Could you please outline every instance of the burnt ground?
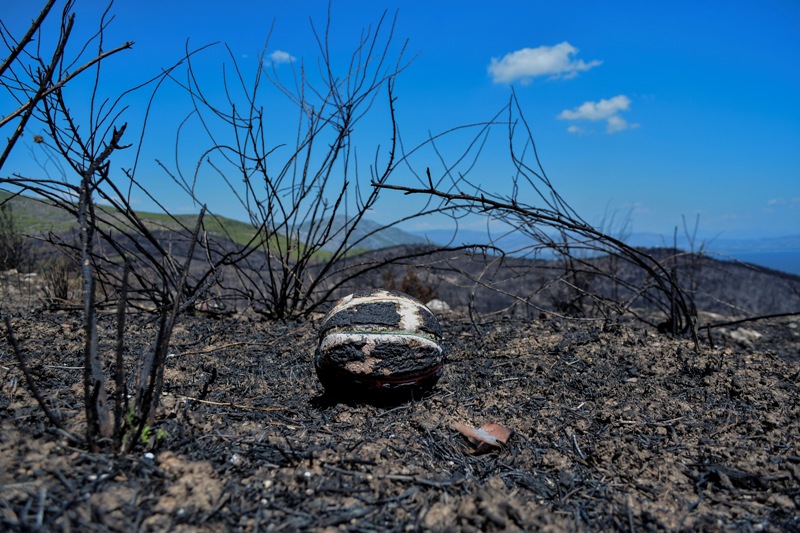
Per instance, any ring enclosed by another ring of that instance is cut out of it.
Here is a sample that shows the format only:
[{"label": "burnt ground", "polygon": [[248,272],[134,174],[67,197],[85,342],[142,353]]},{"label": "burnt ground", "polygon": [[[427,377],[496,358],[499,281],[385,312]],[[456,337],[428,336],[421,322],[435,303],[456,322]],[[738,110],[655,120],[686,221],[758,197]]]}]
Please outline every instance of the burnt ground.
[{"label": "burnt ground", "polygon": [[[394,405],[340,403],[326,398],[312,368],[318,320],[299,323],[268,322],[251,315],[220,319],[186,316],[178,321],[169,358],[159,426],[167,434],[150,450],[140,448],[128,456],[89,453],[50,428],[30,393],[6,341],[0,347],[0,530],[207,531],[283,531],[530,530],[551,531],[612,530],[689,530],[800,531],[800,321],[797,317],[754,323],[727,333],[717,330],[712,347],[662,336],[634,324],[565,321],[551,317],[499,319],[474,324],[463,314],[451,313],[440,316],[446,335],[447,362],[444,376],[429,396]],[[38,311],[13,316],[16,333],[49,404],[70,430],[80,435],[83,425],[81,353],[83,340],[79,313]],[[476,426],[495,421],[515,431],[504,447],[478,455],[452,425],[456,421]],[[132,315],[127,345],[128,360],[148,346],[156,331],[147,315]],[[103,353],[113,353],[114,317],[103,313],[99,321]]]}]

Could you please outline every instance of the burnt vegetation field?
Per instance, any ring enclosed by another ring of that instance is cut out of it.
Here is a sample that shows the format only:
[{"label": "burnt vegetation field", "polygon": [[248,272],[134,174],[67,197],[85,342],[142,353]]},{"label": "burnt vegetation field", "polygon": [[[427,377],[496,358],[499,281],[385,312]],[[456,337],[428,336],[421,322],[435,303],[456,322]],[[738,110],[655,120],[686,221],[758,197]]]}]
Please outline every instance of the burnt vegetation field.
[{"label": "burnt vegetation field", "polygon": [[[0,529],[12,531],[617,531],[800,531],[800,277],[710,257],[684,226],[693,249],[631,247],[619,232],[589,223],[571,207],[542,168],[530,128],[514,93],[492,119],[433,135],[415,147],[399,141],[401,117],[394,81],[409,67],[388,14],[354,41],[348,72],[337,72],[327,46],[331,25],[312,26],[311,36],[319,44],[318,74],[282,79],[273,67],[246,73],[230,54],[225,97],[216,101],[195,70],[195,59],[208,48],[189,50],[131,91],[146,95],[145,121],[126,120],[128,93],[103,95],[101,63],[122,59],[131,42],[113,43],[109,11],[97,14],[98,32],[84,41],[73,35],[74,5],[49,0],[24,35],[11,35],[4,26],[0,87],[14,104],[3,110],[0,125],[6,144],[0,158],[0,298],[4,337],[0,345]],[[443,327],[444,374],[432,390],[400,398],[337,397],[324,389],[313,370],[320,324],[337,299],[354,291],[378,287],[405,292],[427,304]],[[137,194],[163,206],[138,166],[154,100],[163,84],[176,84],[192,104],[190,115],[207,134],[206,145],[158,166],[164,178],[199,208],[195,215],[134,210]],[[403,223],[430,216],[449,217],[454,227],[466,217],[481,217],[530,239],[530,247],[511,252],[493,243],[373,245],[394,242]],[[508,152],[507,191],[476,187],[469,174],[494,135]],[[209,173],[231,190],[248,216],[246,222],[222,218],[201,194],[201,180]],[[23,174],[7,165],[10,154],[28,140],[61,170],[59,176]],[[277,97],[298,111],[299,122],[287,141],[271,138],[262,103]],[[375,158],[359,172],[353,146],[361,119],[376,112],[386,120],[384,137],[364,150]],[[389,223],[375,224],[366,217],[387,198],[421,198],[420,208]],[[83,73],[95,78],[95,90],[85,96],[68,90]],[[488,428],[504,430],[502,439],[477,440]],[[89,99],[90,117],[73,112]],[[397,179],[398,169],[412,172],[413,181]]]},{"label": "burnt vegetation field", "polygon": [[[561,268],[556,261],[509,259],[478,254],[435,251],[417,262],[407,258],[353,280],[356,286],[388,286],[431,301],[445,333],[445,374],[430,394],[390,404],[329,398],[314,373],[313,360],[321,311],[299,319],[276,320],[232,299],[224,307],[193,306],[177,318],[164,362],[163,387],[154,419],[127,454],[104,451],[111,443],[100,437],[93,452],[85,447],[86,414],[82,391],[85,330],[79,302],[47,303],[44,276],[7,271],[3,275],[3,311],[10,319],[23,359],[6,343],[2,351],[1,519],[7,529],[182,530],[516,530],[797,530],[800,498],[800,451],[797,447],[800,364],[800,317],[787,311],[797,304],[798,277],[707,258],[693,259],[696,280],[700,342],[657,331],[662,317],[657,309],[638,309],[645,322],[628,315],[604,319],[590,306],[568,317],[558,299],[571,293],[544,290],[523,304],[508,294],[526,295],[522,287],[552,287]],[[159,328],[158,313],[130,310],[126,317],[123,358],[128,391]],[[478,427],[493,421],[514,432],[504,446],[478,451],[456,428],[457,423]],[[97,312],[99,347],[106,374],[113,376],[117,312],[107,307]],[[28,388],[19,362],[26,361],[35,386],[63,428],[54,427]],[[384,257],[409,257],[416,246],[367,252]],[[70,297],[81,297],[79,280],[72,279]],[[788,315],[736,323],[750,316]]]},{"label": "burnt vegetation field", "polygon": [[[123,454],[88,451],[78,438],[87,424],[81,398],[83,331],[79,312],[39,311],[14,314],[14,330],[48,405],[65,429],[54,428],[31,395],[8,345],[3,350],[0,516],[6,529],[195,530],[540,530],[797,530],[800,464],[797,446],[800,321],[797,317],[769,319],[744,329],[734,326],[717,330],[714,346],[673,338],[631,322],[581,322],[543,313],[534,318],[499,316],[474,321],[461,310],[437,313],[445,333],[445,375],[429,395],[390,405],[328,399],[312,368],[318,318],[275,322],[252,312],[219,318],[187,313],[177,322],[164,367],[164,383],[155,423],[133,451]],[[479,453],[454,427],[457,422],[478,427],[492,421],[514,431],[505,445]],[[149,313],[128,316],[125,355],[128,366],[158,332]],[[101,339],[111,339],[116,325],[112,312],[98,315]],[[101,341],[100,353],[113,352],[112,341]]]}]

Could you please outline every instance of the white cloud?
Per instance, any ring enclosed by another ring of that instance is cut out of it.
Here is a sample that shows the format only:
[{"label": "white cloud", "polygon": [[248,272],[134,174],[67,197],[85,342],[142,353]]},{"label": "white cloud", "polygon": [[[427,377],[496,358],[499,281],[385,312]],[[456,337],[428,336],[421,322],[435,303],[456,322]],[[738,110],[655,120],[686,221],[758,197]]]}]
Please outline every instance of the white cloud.
[{"label": "white cloud", "polygon": [[617,115],[614,115],[607,118],[607,125],[606,129],[607,133],[614,133],[628,129],[629,125],[627,121],[623,118]]},{"label": "white cloud", "polygon": [[269,57],[274,64],[290,63],[296,61],[296,58],[287,52],[280,50],[276,50],[269,55]]},{"label": "white cloud", "polygon": [[552,78],[571,78],[577,76],[580,71],[586,71],[601,64],[600,59],[587,62],[573,58],[580,51],[566,41],[554,46],[540,46],[536,48],[524,48],[505,55],[502,59],[492,58],[488,70],[492,77],[494,83],[511,83],[519,80],[524,84],[529,83],[533,77],[548,76]]},{"label": "white cloud", "polygon": [[[624,95],[619,95],[609,99],[602,99],[596,102],[588,101],[571,110],[564,110],[558,116],[559,119],[566,120],[571,120],[606,121],[606,132],[611,134],[628,129],[637,128],[640,124],[630,124],[627,120],[620,116],[620,112],[629,110],[631,99]],[[583,130],[574,125],[570,125],[567,130],[571,133],[582,132]]]},{"label": "white cloud", "polygon": [[607,119],[621,111],[629,108],[631,101],[626,95],[619,95],[609,99],[602,99],[597,102],[593,102],[589,101],[585,102],[578,107],[572,110],[564,110],[559,116],[561,119],[574,120],[584,119],[594,121]]}]

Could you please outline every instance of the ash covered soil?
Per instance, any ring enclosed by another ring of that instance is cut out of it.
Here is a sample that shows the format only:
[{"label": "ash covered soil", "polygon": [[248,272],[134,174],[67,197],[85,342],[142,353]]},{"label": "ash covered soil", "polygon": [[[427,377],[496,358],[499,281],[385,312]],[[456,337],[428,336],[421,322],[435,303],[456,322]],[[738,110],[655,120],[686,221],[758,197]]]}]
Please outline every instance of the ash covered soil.
[{"label": "ash covered soil", "polygon": [[[444,376],[429,396],[394,405],[343,403],[326,398],[312,368],[318,321],[279,323],[248,316],[220,319],[187,316],[178,320],[166,371],[159,426],[166,434],[151,450],[139,448],[130,455],[91,454],[52,430],[28,390],[8,344],[3,342],[0,363],[0,530],[217,531],[293,531],[533,530],[548,531],[613,530],[725,530],[800,531],[800,320],[796,317],[748,325],[749,335],[728,335],[715,330],[715,347],[662,336],[637,325],[566,321],[544,316],[534,320],[486,318],[474,325],[465,314],[441,314],[447,359]],[[72,432],[80,434],[84,425],[81,370],[83,342],[80,314],[37,312],[12,318],[18,339],[49,405]],[[505,446],[477,455],[467,440],[452,427],[456,421],[477,427],[491,421],[514,431]],[[147,315],[130,315],[126,359],[144,350],[155,336],[156,326]],[[101,352],[112,360],[115,321],[113,315],[100,315]]]}]

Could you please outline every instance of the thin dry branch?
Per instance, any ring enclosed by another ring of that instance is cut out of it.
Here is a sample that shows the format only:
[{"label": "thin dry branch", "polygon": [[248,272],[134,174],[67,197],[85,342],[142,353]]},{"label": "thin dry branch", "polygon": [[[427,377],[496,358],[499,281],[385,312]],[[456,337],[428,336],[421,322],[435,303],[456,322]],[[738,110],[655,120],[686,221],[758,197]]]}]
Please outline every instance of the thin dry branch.
[{"label": "thin dry branch", "polygon": [[[550,196],[543,208],[519,201],[516,185],[512,196],[502,196],[475,186],[469,193],[465,190],[468,182],[458,177],[446,191],[436,186],[428,168],[427,185],[411,186],[373,182],[375,188],[398,191],[408,195],[416,194],[441,199],[441,206],[466,212],[487,215],[539,240],[541,244],[555,251],[565,259],[565,272],[575,279],[582,270],[576,264],[581,263],[586,266],[574,253],[569,236],[575,235],[583,239],[579,247],[611,254],[641,268],[670,305],[667,324],[675,332],[690,333],[697,343],[695,311],[687,293],[680,287],[676,275],[648,253],[630,246],[620,240],[590,225],[575,215],[570,207],[552,188],[552,184],[543,171],[533,174],[553,192],[547,196],[537,188],[537,193],[542,197]],[[563,237],[561,244],[538,228],[542,227],[554,230]],[[588,295],[582,284],[572,281],[577,297]],[[528,168],[516,157],[512,143],[512,157],[518,170],[522,172]]]},{"label": "thin dry branch", "polygon": [[35,98],[27,102],[1,119],[0,120],[0,127],[2,127],[7,123],[20,115],[37,104],[42,99],[61,89],[74,78],[83,72],[105,59],[124,50],[130,49],[134,45],[134,41],[129,41],[111,50],[102,53],[55,83],[38,93]]},{"label": "thin dry branch", "polygon": [[61,420],[50,409],[46,401],[39,390],[38,386],[31,373],[26,361],[23,353],[19,346],[12,326],[10,317],[7,314],[4,318],[6,327],[7,337],[20,367],[26,380],[29,390],[40,406],[45,415],[52,425],[60,430],[74,442],[82,442],[78,437],[67,431]]}]

